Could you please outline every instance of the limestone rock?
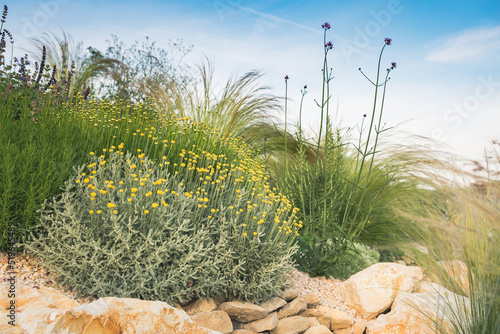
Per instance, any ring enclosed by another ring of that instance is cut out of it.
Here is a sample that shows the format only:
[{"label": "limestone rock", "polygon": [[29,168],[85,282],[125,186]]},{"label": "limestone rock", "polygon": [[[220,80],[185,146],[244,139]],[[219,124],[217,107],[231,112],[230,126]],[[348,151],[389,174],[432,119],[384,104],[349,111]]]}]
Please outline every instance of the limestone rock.
[{"label": "limestone rock", "polygon": [[307,306],[307,308],[314,308],[318,306],[320,302],[320,299],[315,295],[311,294],[307,294],[300,297],[306,302]]},{"label": "limestone rock", "polygon": [[321,305],[320,310],[320,311],[327,312],[330,316],[330,324],[329,328],[336,331],[336,330],[348,328],[354,324],[354,317],[350,315],[345,312],[326,307],[322,306]]},{"label": "limestone rock", "polygon": [[318,320],[320,324],[330,328],[331,318],[330,314],[329,314],[328,310],[325,310],[326,307],[321,306],[316,309],[308,309],[298,314],[301,316],[306,317],[314,317]]},{"label": "limestone rock", "polygon": [[278,311],[278,318],[281,319],[296,315],[303,311],[307,310],[307,305],[305,301],[300,297],[298,297],[286,305]]},{"label": "limestone rock", "polygon": [[416,290],[420,282],[423,278],[422,270],[418,267],[404,266],[394,263],[377,263],[362,271],[352,276],[340,285],[336,293],[348,306],[356,311],[358,315],[365,319],[369,320],[374,318],[379,314],[387,310],[391,305],[399,292],[412,292]]},{"label": "limestone rock", "polygon": [[440,261],[439,263],[450,277],[461,287],[466,296],[469,296],[469,282],[468,269],[466,264],[462,261],[458,261]]},{"label": "limestone rock", "polygon": [[257,332],[261,332],[274,329],[277,325],[279,321],[276,311],[268,315],[263,319],[257,320],[247,324],[245,324],[243,328],[247,330]]},{"label": "limestone rock", "polygon": [[239,330],[235,330],[231,333],[234,334],[260,334],[252,331],[241,329],[237,329]]},{"label": "limestone rock", "polygon": [[303,317],[299,316],[294,316],[287,318],[281,319],[278,324],[274,329],[270,331],[270,334],[297,334],[303,332],[309,328],[309,324],[308,320]]},{"label": "limestone rock", "polygon": [[[443,314],[443,305],[449,305],[455,313],[465,309],[470,310],[470,303],[469,298],[457,295],[443,288],[436,287],[433,293],[429,290],[418,293],[413,293],[401,292],[396,298],[389,313],[381,315],[376,319],[368,322],[366,329],[367,334],[399,333],[416,334],[435,334],[435,326],[430,319],[438,320],[444,327],[444,333],[451,332],[450,318]],[[434,282],[431,286],[436,285]]]},{"label": "limestone rock", "polygon": [[363,319],[362,320],[355,322],[353,326],[352,327],[353,329],[352,334],[362,334],[364,333],[367,326],[367,321]]},{"label": "limestone rock", "polygon": [[298,289],[292,288],[288,288],[280,293],[279,296],[281,298],[288,302],[289,301],[294,299],[298,297],[300,292]]},{"label": "limestone rock", "polygon": [[192,303],[188,305],[183,307],[183,310],[190,315],[200,314],[201,313],[210,312],[216,309],[217,308],[217,304],[215,303],[214,299],[210,298],[211,299],[201,298]]},{"label": "limestone rock", "polygon": [[191,316],[191,319],[199,325],[206,328],[226,334],[233,332],[233,326],[230,318],[228,314],[224,311],[218,310],[220,311],[214,311],[198,314]]},{"label": "limestone rock", "polygon": [[262,319],[267,316],[268,312],[263,308],[253,304],[246,302],[239,302],[236,301],[232,302],[226,302],[220,305],[219,309],[227,312],[231,318],[241,322],[251,322],[257,320]]},{"label": "limestone rock", "polygon": [[[16,287],[18,294],[16,294],[16,303],[18,307],[16,314],[16,325],[15,330],[5,321],[0,322],[0,333],[22,333],[26,334],[73,333],[117,334],[122,333],[148,333],[155,332],[168,333],[217,334],[213,331],[202,327],[191,320],[186,313],[160,301],[143,301],[138,299],[105,297],[88,304],[79,305],[76,301],[69,299],[62,294],[49,287],[41,287],[36,290],[17,281]],[[0,304],[4,305],[10,301],[6,300],[8,287],[6,282],[0,282]]]},{"label": "limestone rock", "polygon": [[311,327],[304,332],[304,334],[331,334],[332,332],[326,326],[322,325],[317,325],[319,326],[315,326]]},{"label": "limestone rock", "polygon": [[260,304],[259,306],[263,308],[269,313],[270,313],[282,307],[287,304],[285,300],[281,298],[277,297],[275,297],[270,300]]},{"label": "limestone rock", "polygon": [[322,324],[318,321],[318,319],[314,317],[306,317],[307,321],[308,319],[309,325],[310,327],[319,326]]}]

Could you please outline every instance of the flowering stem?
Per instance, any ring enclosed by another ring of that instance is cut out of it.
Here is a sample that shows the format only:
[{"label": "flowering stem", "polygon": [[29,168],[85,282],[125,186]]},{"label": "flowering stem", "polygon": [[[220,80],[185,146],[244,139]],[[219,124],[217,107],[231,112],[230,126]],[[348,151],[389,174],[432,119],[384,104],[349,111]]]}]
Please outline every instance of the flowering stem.
[{"label": "flowering stem", "polygon": [[287,74],[285,77],[285,126],[284,130],[285,140],[285,147],[284,166],[284,177],[286,181],[287,179],[287,86],[288,86],[287,82],[289,78]]},{"label": "flowering stem", "polygon": [[[362,156],[361,162],[356,179],[353,185],[353,191],[351,191],[349,197],[342,221],[342,227],[344,227],[352,207],[352,202],[357,192],[367,155],[368,155],[368,149],[371,135],[375,118],[376,109],[377,103],[378,91],[380,75],[380,68],[382,55],[385,48],[388,44],[386,40],[386,42],[382,48],[379,57],[377,71],[377,76],[375,86],[374,101],[370,123],[368,133],[364,150]],[[359,210],[356,210],[355,219],[357,217]],[[367,176],[367,180],[368,180],[371,169],[370,169]],[[352,220],[350,226],[356,222],[353,221]],[[361,205],[361,201],[357,206],[359,207]],[[371,153],[375,156],[375,151]],[[363,195],[361,199],[362,201]]]}]

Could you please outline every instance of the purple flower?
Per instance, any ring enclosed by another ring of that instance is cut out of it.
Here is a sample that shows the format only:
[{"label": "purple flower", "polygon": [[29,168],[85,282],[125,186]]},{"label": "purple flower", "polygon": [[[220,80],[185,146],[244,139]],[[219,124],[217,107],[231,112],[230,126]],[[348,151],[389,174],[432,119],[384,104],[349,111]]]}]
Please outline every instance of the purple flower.
[{"label": "purple flower", "polygon": [[368,114],[363,114],[363,117],[366,117],[367,115]]},{"label": "purple flower", "polygon": [[306,86],[305,84],[304,89],[307,89],[307,85]]},{"label": "purple flower", "polygon": [[325,44],[325,48],[330,49],[334,48],[333,47],[333,45],[331,41],[329,41],[329,42]]},{"label": "purple flower", "polygon": [[397,64],[394,62],[391,63],[391,68],[394,69],[395,69]]},{"label": "purple flower", "polygon": [[331,28],[330,24],[327,22],[325,22],[322,26],[323,29],[327,30]]},{"label": "purple flower", "polygon": [[287,75],[284,77],[284,78],[286,82],[289,78],[288,75]]},{"label": "purple flower", "polygon": [[391,45],[391,43],[392,39],[390,38],[385,38],[384,40],[387,45]]}]

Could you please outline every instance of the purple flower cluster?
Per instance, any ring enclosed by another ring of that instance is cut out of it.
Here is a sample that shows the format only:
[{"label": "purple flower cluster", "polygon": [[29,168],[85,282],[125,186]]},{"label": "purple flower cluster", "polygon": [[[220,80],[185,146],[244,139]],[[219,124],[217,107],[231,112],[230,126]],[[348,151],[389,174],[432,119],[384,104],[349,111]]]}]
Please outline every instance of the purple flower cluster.
[{"label": "purple flower cluster", "polygon": [[286,82],[289,78],[289,77],[287,74],[284,78]]},{"label": "purple flower cluster", "polygon": [[329,41],[329,42],[325,44],[325,48],[330,49],[334,48],[333,47],[333,45],[331,41]]},{"label": "purple flower cluster", "polygon": [[391,65],[391,69],[395,69],[397,64],[395,63],[397,62],[392,62]]},{"label": "purple flower cluster", "polygon": [[384,39],[385,43],[385,44],[390,45],[391,45],[391,43],[392,39],[390,38],[386,38]]},{"label": "purple flower cluster", "polygon": [[331,27],[329,23],[328,22],[324,22],[326,23],[322,24],[322,28],[326,30],[330,29]]}]

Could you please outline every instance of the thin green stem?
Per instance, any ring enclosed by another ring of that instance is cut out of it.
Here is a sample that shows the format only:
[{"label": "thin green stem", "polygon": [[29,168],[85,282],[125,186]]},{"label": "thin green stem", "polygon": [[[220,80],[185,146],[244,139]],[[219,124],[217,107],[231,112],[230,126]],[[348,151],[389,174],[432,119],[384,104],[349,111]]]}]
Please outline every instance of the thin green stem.
[{"label": "thin green stem", "polygon": [[[351,210],[352,206],[352,202],[356,195],[363,170],[364,165],[367,155],[370,142],[371,133],[372,133],[376,110],[379,84],[381,59],[384,49],[387,44],[384,44],[379,56],[377,71],[377,77],[375,85],[374,101],[371,118],[368,134],[366,141],[365,148],[363,152],[361,162],[355,182],[353,184],[353,191],[350,192],[349,197],[342,221],[342,229],[345,225]],[[354,223],[353,221],[350,223]]]},{"label": "thin green stem", "polygon": [[288,98],[287,98],[288,76],[286,76],[285,79],[285,125],[284,129],[285,143],[284,165],[284,177],[286,181],[287,179],[287,136],[287,102]]}]

